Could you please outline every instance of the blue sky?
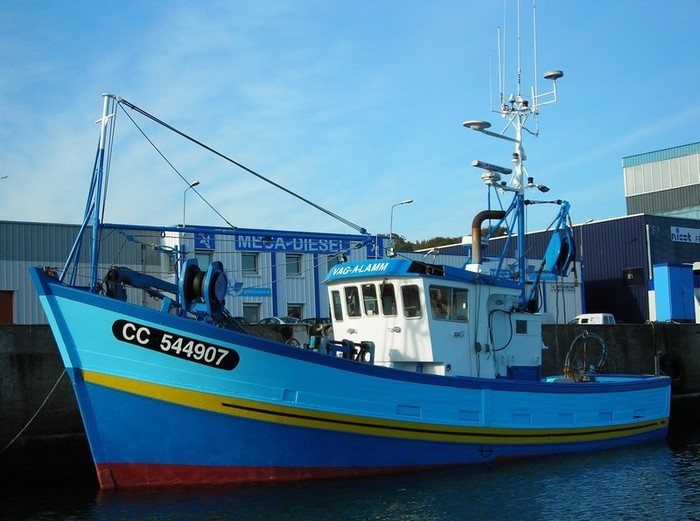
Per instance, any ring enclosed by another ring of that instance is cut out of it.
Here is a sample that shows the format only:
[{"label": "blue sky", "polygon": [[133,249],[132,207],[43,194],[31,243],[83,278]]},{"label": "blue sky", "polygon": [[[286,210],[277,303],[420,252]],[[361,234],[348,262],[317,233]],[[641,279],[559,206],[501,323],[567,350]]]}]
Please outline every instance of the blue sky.
[{"label": "blue sky", "polygon": [[[486,191],[470,161],[477,159],[508,166],[511,146],[462,128],[464,119],[486,119],[500,130],[499,116],[490,113],[489,84],[497,85],[497,27],[505,25],[502,0],[431,1],[153,1],[4,2],[0,10],[0,178],[0,216],[0,220],[79,223],[93,164],[103,92],[118,95],[277,182],[375,233],[388,233],[391,205],[410,197],[415,203],[394,209],[394,231],[412,240],[469,234],[472,216],[486,206]],[[625,215],[621,157],[699,141],[700,32],[697,26],[700,4],[695,0],[538,0],[538,72],[560,68],[566,75],[558,83],[559,103],[541,108],[540,138],[526,141],[528,173],[552,190],[546,196],[570,200],[574,223]],[[232,224],[241,227],[340,232],[355,231],[252,176],[165,134],[160,128],[136,118],[186,180],[199,180],[198,192]],[[164,163],[126,118],[119,113],[106,220],[113,223],[173,225],[182,221],[184,182]],[[528,93],[533,81],[530,1],[522,0],[522,86]],[[507,0],[506,95],[515,90],[515,2]],[[226,223],[190,190],[187,197],[187,223],[219,226]],[[546,228],[553,213],[538,207],[528,215],[531,229]],[[540,92],[548,90],[548,83],[539,79]]]}]

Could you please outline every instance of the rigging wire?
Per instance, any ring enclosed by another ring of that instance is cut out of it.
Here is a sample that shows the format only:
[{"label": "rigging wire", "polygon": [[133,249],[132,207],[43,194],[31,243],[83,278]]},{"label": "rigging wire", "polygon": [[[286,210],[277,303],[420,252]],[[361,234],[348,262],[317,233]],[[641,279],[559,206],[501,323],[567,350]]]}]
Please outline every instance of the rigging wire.
[{"label": "rigging wire", "polygon": [[251,174],[279,189],[295,197],[345,224],[362,234],[369,235],[366,229],[317,204],[268,178],[207,145],[152,115],[139,107],[120,97],[116,97],[116,101],[121,105],[125,105],[135,111],[190,141]]},{"label": "rigging wire", "polygon": [[[185,178],[182,174],[166,157],[155,144],[146,134],[143,130],[123,107],[119,106],[122,110],[142,135],[151,145],[154,149],[161,157],[173,170],[181,179],[191,186],[190,181]],[[227,224],[233,229],[237,228],[231,223],[201,194],[192,186],[193,190],[200,198],[208,206]]]}]

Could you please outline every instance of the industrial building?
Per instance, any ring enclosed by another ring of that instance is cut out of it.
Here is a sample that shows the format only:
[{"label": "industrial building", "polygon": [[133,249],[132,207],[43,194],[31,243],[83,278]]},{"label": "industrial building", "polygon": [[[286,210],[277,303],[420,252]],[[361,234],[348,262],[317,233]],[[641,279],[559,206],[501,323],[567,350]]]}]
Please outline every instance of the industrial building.
[{"label": "industrial building", "polygon": [[[329,268],[345,258],[355,260],[366,258],[378,248],[383,249],[383,241],[368,241],[366,236],[265,230],[194,227],[158,227],[105,224],[100,242],[101,257],[107,264],[99,266],[100,273],[106,273],[110,266],[121,266],[174,282],[178,255],[195,255],[201,267],[206,267],[212,259],[223,263],[230,282],[226,305],[231,314],[255,322],[262,318],[276,316],[294,316],[299,318],[328,316],[328,299],[319,286]],[[43,324],[46,320],[28,274],[30,266],[48,266],[60,273],[80,229],[79,225],[71,225],[2,221],[0,227],[0,324]],[[88,251],[82,251],[81,263],[86,266],[85,271],[70,276],[88,281]],[[129,300],[140,299],[146,303],[150,297],[139,290],[127,289]],[[86,229],[83,243],[88,244],[92,229]]]},{"label": "industrial building", "polygon": [[672,216],[700,220],[700,142],[621,158],[622,159],[627,215],[646,214]]},{"label": "industrial building", "polygon": [[[623,158],[622,165],[628,216],[574,225],[574,236],[577,247],[576,270],[565,280],[544,280],[541,311],[551,316],[551,322],[562,323],[582,312],[612,312],[619,322],[640,323],[650,320],[700,322],[700,142]],[[383,256],[388,237],[232,228],[215,228],[195,226],[157,227],[107,224],[101,241],[102,257],[114,265],[123,266],[168,280],[174,279],[177,255],[195,255],[203,267],[213,259],[223,262],[230,284],[226,305],[231,314],[255,323],[261,318],[291,316],[300,318],[329,317],[328,297],[321,284],[330,268],[338,262]],[[47,323],[28,276],[29,266],[51,266],[60,271],[81,228],[76,225],[0,221],[0,324],[39,324]],[[398,252],[405,257],[461,267],[470,255],[467,244],[423,252]],[[549,241],[548,232],[529,233],[529,259],[541,258]],[[129,298],[149,299],[143,292],[129,289]],[[492,239],[491,251],[499,248],[499,239]],[[87,262],[87,252],[83,252],[82,262]],[[105,272],[110,266],[99,266]]]}]

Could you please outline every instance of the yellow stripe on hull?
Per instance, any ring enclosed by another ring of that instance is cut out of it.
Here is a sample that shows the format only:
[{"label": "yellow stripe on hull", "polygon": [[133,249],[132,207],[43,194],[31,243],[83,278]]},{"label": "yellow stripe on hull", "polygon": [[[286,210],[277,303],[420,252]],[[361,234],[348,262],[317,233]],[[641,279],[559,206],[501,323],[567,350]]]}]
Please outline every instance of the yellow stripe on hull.
[{"label": "yellow stripe on hull", "polygon": [[334,413],[296,407],[285,406],[185,389],[90,371],[83,371],[83,377],[86,382],[153,399],[202,410],[254,420],[307,428],[330,430],[356,434],[440,442],[467,443],[545,444],[594,441],[612,439],[617,437],[630,436],[665,428],[668,422],[668,418],[623,424],[580,428],[517,428],[467,427],[375,418],[355,415]]}]

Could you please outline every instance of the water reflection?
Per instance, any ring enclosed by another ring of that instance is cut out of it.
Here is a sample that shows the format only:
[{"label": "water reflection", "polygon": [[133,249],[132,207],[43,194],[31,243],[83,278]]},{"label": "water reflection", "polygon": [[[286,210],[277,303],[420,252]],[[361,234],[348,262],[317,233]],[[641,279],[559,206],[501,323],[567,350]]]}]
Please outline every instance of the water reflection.
[{"label": "water reflection", "polygon": [[493,519],[497,520],[562,519],[700,519],[700,428],[693,427],[672,434],[668,442],[588,455],[519,462],[475,468],[380,477],[270,485],[132,490],[97,492],[93,485],[38,487],[4,494],[3,505],[9,505],[8,519],[168,520],[334,520],[398,520]]}]

